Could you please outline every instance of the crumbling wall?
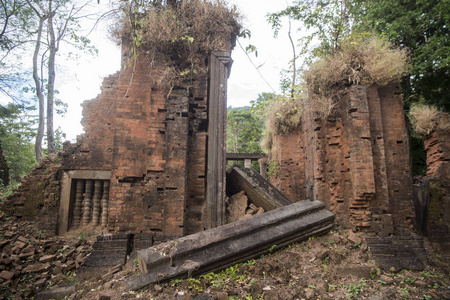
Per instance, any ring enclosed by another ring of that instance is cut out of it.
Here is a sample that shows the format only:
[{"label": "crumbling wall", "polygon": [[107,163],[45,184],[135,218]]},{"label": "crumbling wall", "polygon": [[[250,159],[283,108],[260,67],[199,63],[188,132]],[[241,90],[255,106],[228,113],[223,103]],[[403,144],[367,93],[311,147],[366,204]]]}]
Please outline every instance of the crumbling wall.
[{"label": "crumbling wall", "polygon": [[[339,115],[329,117],[323,121],[313,110],[307,109],[302,113],[302,122],[299,128],[274,140],[280,160],[280,168],[281,180],[290,175],[289,184],[281,184],[281,190],[294,201],[306,199],[322,201],[330,211],[336,214],[336,219],[341,225],[382,235],[387,235],[410,227],[413,214],[412,185],[408,136],[405,123],[399,86],[395,85],[385,87],[352,85],[342,96],[342,106],[339,110]],[[303,153],[303,164],[298,157],[299,153]],[[289,158],[298,159],[288,162]]]},{"label": "crumbling wall", "polygon": [[21,185],[11,194],[3,205],[2,209],[9,215],[29,221],[35,221],[36,225],[39,230],[44,230],[50,235],[55,235],[58,222],[58,216],[61,170],[61,157],[58,155],[50,155],[40,163],[26,176],[21,181]]},{"label": "crumbling wall", "polygon": [[101,94],[91,100],[87,100],[82,103],[83,110],[82,115],[82,123],[85,133],[77,137],[77,141],[73,144],[66,142],[63,147],[62,157],[63,169],[68,170],[74,169],[81,170],[100,170],[109,171],[112,167],[113,143],[114,138],[116,109],[117,109],[118,83],[120,72],[109,76],[104,79],[101,88]]},{"label": "crumbling wall", "polygon": [[[303,169],[304,171],[304,158],[302,136],[301,128],[297,128],[287,135],[281,135],[273,137],[275,145],[283,145],[280,150],[279,148],[272,152],[276,155],[272,158],[276,161],[276,164],[271,164],[269,172],[272,176],[272,183],[290,199],[294,201],[303,200],[306,198],[304,186],[305,179]],[[278,165],[283,167],[278,169]]]},{"label": "crumbling wall", "polygon": [[112,180],[110,193],[109,228],[113,231],[149,232],[171,236],[182,236],[185,232],[185,226],[195,232],[205,228],[204,212],[206,159],[206,128],[205,124],[207,105],[207,65],[197,66],[200,71],[191,85],[191,78],[177,86],[171,87],[168,82],[162,82],[164,64],[156,62],[152,68],[148,68],[149,61],[145,58],[137,61],[135,67],[122,71],[118,83],[119,87],[116,116],[116,129],[114,133]]},{"label": "crumbling wall", "polygon": [[450,244],[450,131],[436,130],[424,137],[425,147],[427,155],[427,175],[431,180],[431,195],[429,207],[427,230],[428,237],[433,242]]}]

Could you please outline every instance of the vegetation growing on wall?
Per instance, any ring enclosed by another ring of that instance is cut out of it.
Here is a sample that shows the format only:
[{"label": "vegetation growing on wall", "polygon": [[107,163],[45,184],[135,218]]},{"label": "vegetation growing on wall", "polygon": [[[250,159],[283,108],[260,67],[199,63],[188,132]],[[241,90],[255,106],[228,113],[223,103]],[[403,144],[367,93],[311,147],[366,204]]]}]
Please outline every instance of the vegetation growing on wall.
[{"label": "vegetation growing on wall", "polygon": [[416,105],[411,108],[410,112],[410,116],[415,132],[421,135],[427,135],[436,130],[450,131],[450,115],[447,113],[438,110],[435,106],[425,105]]},{"label": "vegetation growing on wall", "polygon": [[180,77],[197,73],[195,53],[203,51],[228,51],[232,42],[232,35],[239,35],[239,16],[236,9],[229,9],[222,0],[213,1],[197,0],[182,0],[180,1],[165,1],[168,3],[161,3],[161,1],[132,1],[123,8],[125,12],[122,20],[113,30],[113,36],[120,42],[124,40],[132,45],[130,57],[137,59],[137,48],[141,48],[148,53],[152,63],[156,55],[166,57],[168,61],[173,61],[177,63],[167,64],[165,77],[170,80],[175,80]]},{"label": "vegetation growing on wall", "polygon": [[263,141],[263,148],[269,152],[271,148],[271,135],[286,134],[300,125],[302,114],[306,109],[313,111],[319,118],[324,119],[336,112],[341,100],[340,96],[349,85],[356,84],[375,84],[383,86],[400,80],[408,69],[408,58],[405,50],[394,49],[390,43],[378,37],[365,35],[347,39],[342,44],[340,49],[311,64],[310,68],[302,73],[303,84],[299,86],[294,98],[279,96],[270,100],[265,117],[265,135]]},{"label": "vegetation growing on wall", "polygon": [[347,39],[342,45],[341,49],[313,63],[309,69],[304,72],[303,78],[310,93],[310,103],[307,104],[323,118],[325,118],[332,113],[334,108],[339,100],[339,94],[348,86],[354,84],[376,84],[380,86],[384,86],[394,82],[398,82],[408,69],[408,57],[405,50],[396,49],[387,41],[379,37],[373,36],[358,36],[356,37]]}]

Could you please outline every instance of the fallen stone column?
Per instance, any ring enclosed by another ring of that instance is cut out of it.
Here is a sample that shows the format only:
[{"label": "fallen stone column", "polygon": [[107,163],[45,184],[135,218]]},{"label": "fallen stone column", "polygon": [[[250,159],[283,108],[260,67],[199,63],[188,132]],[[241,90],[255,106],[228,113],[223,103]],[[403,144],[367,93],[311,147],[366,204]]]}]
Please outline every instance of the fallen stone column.
[{"label": "fallen stone column", "polygon": [[307,200],[298,202],[263,214],[184,237],[142,250],[137,253],[141,275],[127,279],[127,287],[132,290],[140,289],[147,285],[168,279],[186,277],[220,270],[235,264],[258,256],[293,243],[304,240],[311,236],[327,233],[334,225],[334,215],[325,209],[321,202]]},{"label": "fallen stone column", "polygon": [[272,210],[287,205],[292,204],[292,201],[289,199],[259,174],[256,170],[243,168],[239,166],[234,166],[227,174],[227,192],[231,195],[238,193],[243,190],[251,202],[253,202],[257,207],[262,207],[267,211]]}]

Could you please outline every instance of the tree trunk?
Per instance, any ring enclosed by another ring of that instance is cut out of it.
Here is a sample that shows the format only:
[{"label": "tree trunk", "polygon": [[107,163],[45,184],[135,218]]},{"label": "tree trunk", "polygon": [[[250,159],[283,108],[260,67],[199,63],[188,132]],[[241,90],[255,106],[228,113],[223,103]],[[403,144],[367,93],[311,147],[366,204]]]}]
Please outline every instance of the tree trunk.
[{"label": "tree trunk", "polygon": [[58,50],[56,43],[55,32],[54,33],[53,22],[54,12],[52,12],[52,1],[49,1],[49,12],[50,12],[48,20],[49,42],[48,74],[47,95],[47,133],[48,153],[56,153],[56,147],[54,133],[53,123],[54,101],[55,72],[55,63],[56,53]]},{"label": "tree trunk", "polygon": [[38,59],[41,41],[42,32],[43,24],[46,18],[47,17],[43,16],[39,18],[39,25],[37,33],[37,38],[33,58],[33,77],[35,84],[36,88],[36,92],[39,102],[39,118],[38,129],[35,144],[35,148],[36,160],[40,163],[43,159],[42,142],[44,134],[45,115],[44,114],[45,107],[44,102],[44,96],[42,88],[42,83],[40,78],[38,74]]}]

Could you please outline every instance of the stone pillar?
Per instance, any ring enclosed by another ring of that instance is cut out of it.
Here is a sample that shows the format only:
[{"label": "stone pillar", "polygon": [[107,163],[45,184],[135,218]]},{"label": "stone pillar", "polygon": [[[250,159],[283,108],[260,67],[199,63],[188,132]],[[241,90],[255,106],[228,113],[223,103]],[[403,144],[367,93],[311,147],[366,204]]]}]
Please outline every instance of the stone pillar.
[{"label": "stone pillar", "polygon": [[101,205],[100,201],[102,196],[102,185],[103,187],[102,181],[98,180],[95,181],[95,186],[93,200],[93,209],[92,224],[95,226],[99,225],[100,219],[100,211]]},{"label": "stone pillar", "polygon": [[265,179],[267,179],[267,163],[265,159],[261,159],[259,160],[260,170],[260,175]]},{"label": "stone pillar", "polygon": [[78,228],[80,224],[81,220],[81,213],[83,196],[84,180],[80,179],[76,180],[76,194],[74,206],[73,221],[73,228]]},{"label": "stone pillar", "polygon": [[102,202],[102,206],[101,223],[102,227],[107,227],[108,217],[108,210],[109,192],[109,188],[110,182],[108,181],[104,181],[103,188]]},{"label": "stone pillar", "polygon": [[82,225],[88,225],[90,221],[90,214],[92,199],[92,192],[93,180],[86,180],[85,199],[83,209]]},{"label": "stone pillar", "polygon": [[207,189],[207,228],[210,229],[224,224],[226,187],[225,183],[226,171],[226,152],[225,137],[226,133],[227,95],[227,80],[232,61],[230,52],[213,52],[210,57],[210,84],[209,88],[210,92],[208,102],[208,109],[209,113],[208,118],[208,134]]},{"label": "stone pillar", "polygon": [[245,168],[251,168],[251,161],[252,163],[251,159],[246,159],[245,158],[244,163]]}]

